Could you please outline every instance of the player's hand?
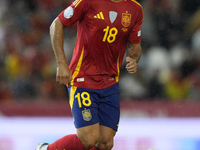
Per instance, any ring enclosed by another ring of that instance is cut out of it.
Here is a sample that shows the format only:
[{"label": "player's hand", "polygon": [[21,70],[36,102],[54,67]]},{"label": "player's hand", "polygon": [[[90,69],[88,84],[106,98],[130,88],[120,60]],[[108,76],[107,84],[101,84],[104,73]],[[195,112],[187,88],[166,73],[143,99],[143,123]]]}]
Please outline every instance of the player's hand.
[{"label": "player's hand", "polygon": [[134,74],[137,70],[137,63],[135,59],[128,57],[126,57],[126,64],[127,62],[126,67],[127,70],[130,74]]},{"label": "player's hand", "polygon": [[63,65],[58,65],[57,68],[56,81],[60,84],[66,84],[71,82],[72,77],[71,72],[67,64],[61,64]]}]

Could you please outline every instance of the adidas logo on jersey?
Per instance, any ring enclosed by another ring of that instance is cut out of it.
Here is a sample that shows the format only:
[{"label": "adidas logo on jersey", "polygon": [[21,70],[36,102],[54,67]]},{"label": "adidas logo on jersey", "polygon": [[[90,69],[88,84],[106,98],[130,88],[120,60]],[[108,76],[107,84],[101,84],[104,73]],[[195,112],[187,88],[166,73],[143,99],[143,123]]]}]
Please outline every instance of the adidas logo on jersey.
[{"label": "adidas logo on jersey", "polygon": [[104,17],[102,12],[100,12],[100,13],[94,16],[94,18],[103,19],[104,21]]}]

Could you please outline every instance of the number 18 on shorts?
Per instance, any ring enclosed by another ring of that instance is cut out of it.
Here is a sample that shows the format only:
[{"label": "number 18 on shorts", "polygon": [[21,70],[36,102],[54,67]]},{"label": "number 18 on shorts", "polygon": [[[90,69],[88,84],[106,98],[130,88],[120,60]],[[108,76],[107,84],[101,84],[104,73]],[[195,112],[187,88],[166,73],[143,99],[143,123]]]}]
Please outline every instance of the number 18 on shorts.
[{"label": "number 18 on shorts", "polygon": [[73,86],[68,87],[70,101],[69,101],[73,116],[75,127],[78,128],[91,125],[98,123],[105,126],[109,127],[117,131],[119,121],[120,113],[119,96],[118,83],[116,83],[116,84],[108,88],[104,89],[95,89],[81,88]]}]

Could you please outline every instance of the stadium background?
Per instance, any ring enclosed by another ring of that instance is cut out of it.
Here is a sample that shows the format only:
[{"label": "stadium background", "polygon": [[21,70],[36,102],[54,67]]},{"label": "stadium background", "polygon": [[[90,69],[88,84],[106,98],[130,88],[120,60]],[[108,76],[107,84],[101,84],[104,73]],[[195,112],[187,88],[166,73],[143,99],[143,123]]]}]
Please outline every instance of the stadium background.
[{"label": "stadium background", "polygon": [[[129,76],[123,64],[121,71],[120,80],[121,102],[122,118],[118,133],[116,137],[114,150],[120,149],[135,150],[145,150],[149,148],[154,148],[160,150],[200,150],[200,144],[200,48],[200,0],[137,0],[143,5],[144,18],[142,28],[142,46],[143,52],[139,64],[137,73]],[[72,0],[0,0],[0,111],[0,150],[11,150],[34,149],[36,144],[42,140],[51,142],[58,138],[75,131],[72,123],[71,114],[68,103],[68,94],[65,86],[60,85],[55,82],[56,64],[52,49],[50,43],[49,30],[49,26],[55,17],[67,6],[71,4]],[[76,24],[71,28],[66,28],[65,33],[65,43],[64,43],[67,60],[70,61],[76,37]]]}]

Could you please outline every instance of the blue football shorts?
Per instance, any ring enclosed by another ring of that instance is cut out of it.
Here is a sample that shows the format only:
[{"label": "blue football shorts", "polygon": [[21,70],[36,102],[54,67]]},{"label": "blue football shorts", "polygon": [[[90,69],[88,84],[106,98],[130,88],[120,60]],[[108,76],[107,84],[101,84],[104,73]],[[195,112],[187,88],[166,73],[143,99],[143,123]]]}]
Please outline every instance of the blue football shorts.
[{"label": "blue football shorts", "polygon": [[78,128],[87,126],[92,125],[98,123],[105,126],[109,127],[117,131],[120,115],[119,91],[119,83],[117,83],[112,86],[104,89],[95,89],[83,88],[72,86],[71,85],[68,89],[69,95],[69,101],[73,116],[75,127]]}]

